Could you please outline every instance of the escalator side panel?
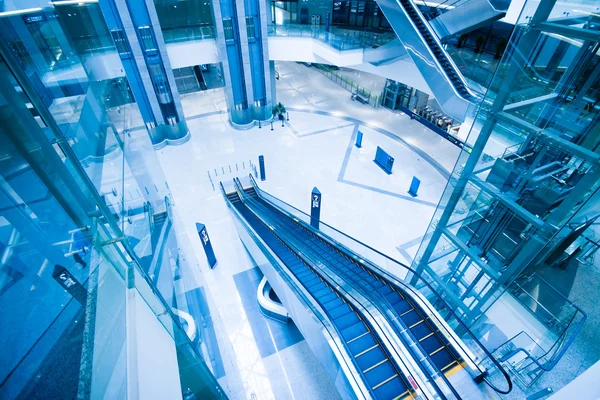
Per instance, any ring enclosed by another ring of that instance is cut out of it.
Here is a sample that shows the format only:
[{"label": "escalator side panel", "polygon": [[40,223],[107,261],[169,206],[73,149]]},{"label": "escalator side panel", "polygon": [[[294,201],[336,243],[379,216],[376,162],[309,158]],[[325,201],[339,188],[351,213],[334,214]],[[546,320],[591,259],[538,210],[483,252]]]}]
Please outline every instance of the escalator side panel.
[{"label": "escalator side panel", "polygon": [[494,21],[501,19],[506,15],[510,1],[495,1],[491,2],[488,0],[469,0],[448,11],[441,14],[430,22],[432,27],[438,34],[442,41],[450,37],[459,35],[470,32],[476,29],[489,24]]},{"label": "escalator side panel", "polygon": [[464,120],[469,107],[470,101],[460,96],[455,86],[458,82],[452,82],[451,76],[447,76],[440,63],[433,53],[441,50],[430,47],[401,5],[399,0],[376,0],[393,29],[422,75],[445,114],[460,121]]}]

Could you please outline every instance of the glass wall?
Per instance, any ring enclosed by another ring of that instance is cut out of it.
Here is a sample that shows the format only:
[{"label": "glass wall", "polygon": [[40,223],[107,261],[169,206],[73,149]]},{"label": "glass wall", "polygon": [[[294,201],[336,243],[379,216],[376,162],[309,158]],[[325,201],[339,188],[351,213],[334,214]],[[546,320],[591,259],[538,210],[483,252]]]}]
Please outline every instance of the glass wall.
[{"label": "glass wall", "polygon": [[[472,152],[462,151],[412,267],[429,276],[445,297],[470,325],[479,320],[479,327],[487,323],[485,313],[500,297],[519,306],[523,314],[538,321],[541,327],[529,342],[543,349],[532,350],[531,354],[545,354],[534,367],[518,372],[524,376],[537,377],[546,369],[551,369],[573,341],[585,320],[585,313],[568,299],[578,297],[572,284],[578,273],[577,257],[592,249],[587,239],[598,214],[598,198],[594,195],[600,186],[599,146],[600,110],[598,106],[599,63],[597,29],[582,3],[578,17],[557,23],[549,17],[555,13],[554,2],[542,2],[533,15],[523,15],[513,34],[470,129],[467,141],[473,147]],[[524,347],[522,334],[517,343],[509,341],[503,356],[512,357],[514,349],[528,360],[532,357],[518,351]]]},{"label": "glass wall", "polygon": [[215,39],[212,9],[212,5],[210,0],[181,0],[177,1],[163,0],[156,0],[154,1],[164,38],[166,43],[182,42],[192,40]]},{"label": "glass wall", "polygon": [[190,302],[175,281],[198,267],[179,251],[185,243],[175,234],[171,195],[113,43],[96,2],[68,3],[0,16],[0,53],[5,63],[0,65],[0,214],[0,318],[3,328],[0,334],[0,398],[31,398],[43,393],[45,398],[126,398],[128,390],[128,333],[135,322],[127,318],[128,294],[134,290],[157,317],[174,344],[182,393],[191,398],[219,398],[223,394],[212,373],[212,345],[199,341],[208,325],[196,324],[195,332],[181,328],[191,326],[190,319],[210,318],[205,296]]}]

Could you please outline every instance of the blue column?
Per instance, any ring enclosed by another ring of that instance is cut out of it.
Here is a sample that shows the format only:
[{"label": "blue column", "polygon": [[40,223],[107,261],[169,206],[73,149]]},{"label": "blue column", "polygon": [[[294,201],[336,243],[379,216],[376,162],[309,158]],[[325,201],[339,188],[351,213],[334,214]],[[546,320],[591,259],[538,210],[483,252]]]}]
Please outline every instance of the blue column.
[{"label": "blue column", "polygon": [[98,0],[123,64],[127,77],[155,147],[162,147],[167,144],[178,144],[189,140],[189,134],[166,49],[154,4],[151,0]]},{"label": "blue column", "polygon": [[217,34],[217,42],[225,76],[227,101],[232,125],[237,128],[250,128],[259,120],[265,120],[271,118],[271,110],[273,87],[272,76],[269,64],[267,36],[267,12],[268,8],[265,0],[220,0],[213,3]]}]

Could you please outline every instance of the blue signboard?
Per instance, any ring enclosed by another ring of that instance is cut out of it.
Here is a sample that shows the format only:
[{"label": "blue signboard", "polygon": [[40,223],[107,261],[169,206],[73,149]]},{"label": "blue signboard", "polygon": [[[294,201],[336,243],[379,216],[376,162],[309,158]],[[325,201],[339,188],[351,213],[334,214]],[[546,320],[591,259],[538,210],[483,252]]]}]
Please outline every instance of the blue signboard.
[{"label": "blue signboard", "polygon": [[414,177],[413,178],[410,187],[409,191],[408,192],[411,196],[416,197],[417,197],[417,193],[420,185],[420,181],[418,178]]},{"label": "blue signboard", "polygon": [[265,156],[261,155],[259,157],[259,163],[260,175],[261,181],[264,181],[266,178],[265,168],[264,161],[264,157]]},{"label": "blue signboard", "polygon": [[363,133],[361,131],[357,131],[357,135],[355,144],[357,148],[361,148],[362,144]]},{"label": "blue signboard", "polygon": [[80,304],[85,305],[87,297],[87,291],[83,285],[64,267],[58,264],[56,264],[54,268],[52,276],[57,282],[62,287],[77,300]]},{"label": "blue signboard", "polygon": [[391,175],[394,159],[393,157],[392,157],[380,147],[378,145],[376,152],[374,162],[387,173]]},{"label": "blue signboard", "polygon": [[217,262],[211,242],[207,232],[206,226],[200,223],[196,223],[197,231],[201,240],[201,242],[205,251],[210,268],[213,269]]},{"label": "blue signboard", "polygon": [[44,14],[31,14],[29,15],[23,16],[23,19],[26,24],[30,24],[38,22],[42,22],[47,20]]},{"label": "blue signboard", "polygon": [[311,196],[311,224],[314,228],[319,229],[320,214],[321,202],[321,192],[314,186]]}]

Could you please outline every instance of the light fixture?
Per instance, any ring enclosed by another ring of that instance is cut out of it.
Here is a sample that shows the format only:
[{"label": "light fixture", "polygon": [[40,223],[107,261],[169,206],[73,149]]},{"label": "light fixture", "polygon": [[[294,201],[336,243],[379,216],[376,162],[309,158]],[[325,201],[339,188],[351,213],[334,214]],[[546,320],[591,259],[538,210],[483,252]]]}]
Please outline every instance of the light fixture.
[{"label": "light fixture", "polygon": [[2,12],[0,12],[0,17],[15,15],[18,15],[28,13],[37,12],[42,10],[42,8],[31,8],[29,9],[17,10]]},{"label": "light fixture", "polygon": [[81,6],[87,3],[98,3],[98,0],[61,0],[57,1],[51,1],[50,4],[55,6],[66,5],[77,5]]}]

